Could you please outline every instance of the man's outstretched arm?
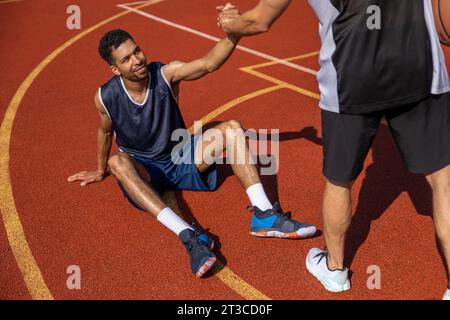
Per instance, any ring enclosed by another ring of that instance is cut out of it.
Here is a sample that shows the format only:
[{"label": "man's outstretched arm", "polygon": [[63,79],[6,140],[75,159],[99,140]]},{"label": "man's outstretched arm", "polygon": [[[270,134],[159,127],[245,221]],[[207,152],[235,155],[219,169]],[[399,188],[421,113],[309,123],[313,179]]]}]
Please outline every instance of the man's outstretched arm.
[{"label": "man's outstretched arm", "polygon": [[218,23],[221,28],[228,34],[234,34],[238,36],[250,36],[260,34],[268,31],[272,25],[285,11],[291,2],[291,0],[261,0],[256,7],[240,15],[234,7],[229,4],[226,7],[220,6],[216,8],[221,12]]},{"label": "man's outstretched arm", "polygon": [[171,84],[173,89],[177,89],[178,85],[181,81],[188,81],[200,79],[207,74],[215,71],[223,65],[232,54],[239,41],[240,37],[228,35],[227,37],[223,39],[217,44],[202,58],[189,62],[174,61],[165,66],[163,70],[164,75]]}]

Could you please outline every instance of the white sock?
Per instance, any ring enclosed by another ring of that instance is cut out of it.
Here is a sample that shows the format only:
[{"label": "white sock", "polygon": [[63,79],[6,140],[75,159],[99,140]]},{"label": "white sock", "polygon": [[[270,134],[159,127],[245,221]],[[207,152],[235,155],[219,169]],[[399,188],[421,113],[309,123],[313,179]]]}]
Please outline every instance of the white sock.
[{"label": "white sock", "polygon": [[249,187],[246,191],[247,194],[253,206],[257,206],[259,209],[263,211],[268,210],[273,208],[273,207],[268,198],[265,192],[261,183],[257,183]]},{"label": "white sock", "polygon": [[184,230],[188,228],[192,230],[194,229],[171,209],[167,207],[161,211],[157,216],[157,220],[162,223],[162,224],[173,232],[178,235]]}]

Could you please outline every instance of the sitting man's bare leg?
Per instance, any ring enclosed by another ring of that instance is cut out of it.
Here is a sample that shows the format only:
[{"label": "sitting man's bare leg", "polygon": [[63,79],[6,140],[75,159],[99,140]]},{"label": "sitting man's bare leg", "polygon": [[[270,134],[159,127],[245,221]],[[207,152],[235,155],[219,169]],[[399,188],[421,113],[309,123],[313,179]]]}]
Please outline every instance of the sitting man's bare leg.
[{"label": "sitting man's bare leg", "polygon": [[111,172],[121,183],[130,197],[142,208],[147,212],[156,217],[167,206],[163,201],[159,194],[154,191],[151,186],[151,177],[144,167],[136,161],[130,156],[130,155],[121,152],[110,157],[108,161],[108,165]]},{"label": "sitting man's bare leg", "polygon": [[[202,137],[202,143],[196,146],[195,155],[195,162],[199,171],[204,173],[211,165],[211,158],[220,158],[225,150],[229,158],[233,159],[231,166],[234,173],[246,192],[252,204],[254,212],[252,219],[251,234],[260,237],[301,238],[306,238],[311,236],[317,232],[316,227],[293,220],[283,213],[277,203],[272,205],[265,192],[255,165],[251,160],[249,147],[244,132],[240,123],[235,120],[230,120],[222,123],[206,131]],[[211,139],[211,136],[217,136],[209,130],[220,131],[222,139]]]},{"label": "sitting man's bare leg", "polygon": [[111,157],[108,161],[108,165],[112,174],[118,179],[131,199],[145,211],[153,215],[160,222],[176,234],[184,243],[189,253],[191,262],[191,271],[198,277],[202,276],[214,265],[216,258],[214,254],[210,251],[213,247],[213,241],[199,230],[190,225],[165,204],[160,195],[151,187],[151,177],[145,168],[130,156],[125,153],[120,153]]}]

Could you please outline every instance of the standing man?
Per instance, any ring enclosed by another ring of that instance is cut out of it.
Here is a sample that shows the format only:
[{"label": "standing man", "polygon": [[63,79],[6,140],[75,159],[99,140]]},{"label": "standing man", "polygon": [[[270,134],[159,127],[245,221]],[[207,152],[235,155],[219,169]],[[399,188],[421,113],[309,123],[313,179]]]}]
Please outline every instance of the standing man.
[{"label": "standing man", "polygon": [[[424,174],[432,189],[435,227],[446,261],[446,267],[450,267],[450,104],[448,93],[450,89],[446,64],[435,27],[431,0],[308,0],[319,19],[322,45],[318,78],[321,95],[320,106],[322,110],[323,144],[323,173],[327,179],[323,200],[323,213],[324,233],[327,250],[312,248],[306,258],[306,267],[329,291],[338,292],[350,289],[348,270],[344,265],[344,249],[345,237],[351,221],[351,187],[362,170],[364,161],[371,146],[381,119],[385,116],[402,157],[411,172]],[[240,37],[256,35],[267,31],[289,6],[291,0],[261,0],[255,8],[242,14],[233,6],[219,7],[218,25],[226,32]],[[450,300],[450,288],[443,297]]]},{"label": "standing man", "polygon": [[[251,220],[251,234],[260,237],[305,238],[313,235],[316,231],[315,227],[291,219],[283,213],[277,203],[272,204],[266,196],[256,168],[249,160],[250,151],[240,123],[234,120],[224,122],[200,135],[191,138],[181,147],[172,139],[173,133],[187,132],[178,104],[180,82],[199,79],[221,67],[234,51],[240,37],[229,35],[213,47],[205,56],[190,62],[175,61],[166,65],[160,62],[147,63],[146,56],[131,36],[125,30],[112,30],[103,36],[99,44],[99,53],[108,64],[115,76],[101,87],[95,95],[95,104],[101,119],[97,134],[97,170],[80,172],[68,178],[69,181],[81,181],[81,186],[103,180],[109,171],[115,176],[124,194],[133,206],[149,213],[178,236],[185,246],[190,256],[191,271],[198,277],[203,276],[215,263],[216,257],[212,251],[214,242],[205,232],[188,223],[174,212],[162,199],[161,194],[168,189],[211,191],[216,189],[217,171],[214,160],[222,156],[224,151],[234,159],[245,159],[231,163],[232,169],[252,203],[254,214]],[[121,152],[109,157],[113,134]],[[211,209],[211,214],[220,214]]]}]

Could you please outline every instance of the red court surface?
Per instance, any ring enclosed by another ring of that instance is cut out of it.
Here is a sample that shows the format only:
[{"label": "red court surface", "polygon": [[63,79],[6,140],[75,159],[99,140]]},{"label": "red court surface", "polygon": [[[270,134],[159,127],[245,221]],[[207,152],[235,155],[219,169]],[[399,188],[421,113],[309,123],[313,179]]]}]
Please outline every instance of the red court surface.
[{"label": "red court surface", "polygon": [[[122,28],[130,32],[151,61],[192,60],[205,54],[215,43],[199,35],[150,18],[144,13],[220,38],[224,36],[215,24],[217,0],[170,0],[130,5],[140,12],[131,12],[118,6],[122,1],[76,1],[81,8],[82,30],[66,29],[67,9],[71,1],[9,1],[0,1],[1,46],[0,101],[0,207],[2,218],[0,227],[0,299],[356,299],[439,299],[445,290],[446,274],[436,246],[432,217],[431,192],[423,177],[407,172],[387,128],[382,127],[354,189],[354,222],[350,230],[347,260],[352,271],[352,290],[342,294],[329,294],[306,270],[304,261],[309,248],[325,245],[322,235],[306,240],[259,239],[249,235],[250,215],[245,209],[249,201],[236,178],[231,175],[229,167],[220,167],[220,188],[214,193],[183,191],[168,195],[181,213],[216,235],[220,245],[217,253],[221,262],[206,279],[198,279],[190,273],[188,257],[180,241],[170,232],[148,215],[134,209],[123,197],[113,178],[81,188],[78,183],[67,183],[67,177],[79,171],[95,169],[96,161],[95,141],[98,118],[93,102],[96,89],[113,75],[97,53],[98,41],[105,32],[114,28]],[[272,201],[279,200],[285,210],[291,211],[294,218],[316,224],[321,230],[321,200],[323,187],[320,112],[317,99],[318,90],[315,75],[284,65],[255,66],[270,60],[237,49],[231,59],[218,71],[198,81],[182,84],[180,106],[188,126],[234,100],[256,92],[252,98],[234,103],[233,107],[208,120],[212,122],[237,119],[248,129],[280,129],[279,173],[275,176],[264,176],[263,182]],[[317,21],[306,1],[295,1],[268,34],[242,40],[240,45],[280,59],[309,55],[291,60],[296,65],[318,70],[317,52],[320,47]],[[66,269],[72,265],[80,266],[81,273],[81,290],[68,290]],[[381,289],[369,290],[367,268],[374,265],[381,269]],[[243,12],[257,1],[235,0]],[[110,21],[104,21],[120,13],[127,13]],[[259,91],[276,86],[269,92]]]}]

